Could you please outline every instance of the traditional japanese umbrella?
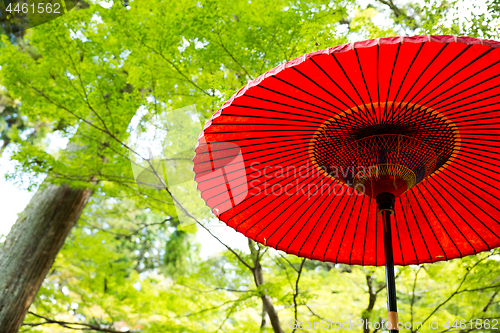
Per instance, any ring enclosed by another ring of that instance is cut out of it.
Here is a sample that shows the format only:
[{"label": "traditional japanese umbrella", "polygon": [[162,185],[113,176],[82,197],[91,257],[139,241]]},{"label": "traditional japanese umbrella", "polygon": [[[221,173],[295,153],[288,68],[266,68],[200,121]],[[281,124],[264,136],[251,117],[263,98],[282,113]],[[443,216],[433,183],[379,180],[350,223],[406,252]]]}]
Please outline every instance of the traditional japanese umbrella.
[{"label": "traditional japanese umbrella", "polygon": [[448,36],[416,36],[383,38],[342,45],[308,54],[279,66],[253,80],[230,99],[214,114],[201,133],[194,158],[195,179],[203,199],[221,221],[255,241],[288,253],[311,259],[353,265],[386,266],[389,322],[396,327],[397,313],[394,266],[435,262],[475,254],[500,246],[500,145],[500,43],[476,38]]}]

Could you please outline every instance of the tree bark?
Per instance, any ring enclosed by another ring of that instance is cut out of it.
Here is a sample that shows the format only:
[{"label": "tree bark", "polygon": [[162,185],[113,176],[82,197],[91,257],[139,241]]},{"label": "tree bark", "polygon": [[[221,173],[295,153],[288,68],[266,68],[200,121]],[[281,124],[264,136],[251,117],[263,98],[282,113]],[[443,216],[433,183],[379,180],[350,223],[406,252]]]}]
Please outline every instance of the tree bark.
[{"label": "tree bark", "polygon": [[[275,333],[283,333],[281,325],[278,314],[273,304],[271,297],[264,292],[265,291],[260,291],[260,293],[264,309],[267,313],[269,317],[272,326]],[[264,280],[262,267],[260,261],[260,247],[259,251],[255,250],[255,243],[250,239],[248,239],[249,247],[251,252],[254,265],[253,270],[254,280],[257,287],[258,287],[264,284]]]},{"label": "tree bark", "polygon": [[367,324],[369,321],[374,307],[376,302],[377,296],[377,292],[374,290],[373,283],[372,273],[367,273],[366,278],[368,288],[369,298],[369,302],[368,306],[365,311],[364,310],[362,314],[363,324],[363,332],[365,333],[369,333],[370,329]]},{"label": "tree bark", "polygon": [[30,306],[64,242],[66,238],[78,220],[86,204],[92,193],[90,189],[76,189],[63,185],[45,184],[33,197],[25,210],[21,213],[6,240],[0,247],[0,333],[10,333],[18,331]]}]

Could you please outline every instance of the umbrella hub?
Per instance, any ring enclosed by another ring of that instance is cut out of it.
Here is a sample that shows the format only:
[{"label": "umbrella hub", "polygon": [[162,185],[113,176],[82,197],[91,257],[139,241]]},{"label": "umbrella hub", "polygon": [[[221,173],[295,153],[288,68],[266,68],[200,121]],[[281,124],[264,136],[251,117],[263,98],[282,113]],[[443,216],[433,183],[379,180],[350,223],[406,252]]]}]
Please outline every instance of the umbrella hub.
[{"label": "umbrella hub", "polygon": [[330,177],[334,178],[373,198],[382,193],[390,193],[397,197],[442,168],[450,161],[459,149],[459,137],[454,125],[442,115],[432,110],[408,104],[385,104],[376,104],[372,107],[357,107],[328,120],[318,128],[310,143],[310,157],[314,164]]}]

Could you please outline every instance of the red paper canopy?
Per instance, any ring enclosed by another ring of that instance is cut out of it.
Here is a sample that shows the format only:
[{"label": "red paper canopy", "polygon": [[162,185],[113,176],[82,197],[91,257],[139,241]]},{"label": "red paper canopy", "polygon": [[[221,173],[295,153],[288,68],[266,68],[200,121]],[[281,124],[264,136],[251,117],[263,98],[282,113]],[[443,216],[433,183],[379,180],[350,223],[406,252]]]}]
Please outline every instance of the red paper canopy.
[{"label": "red paper canopy", "polygon": [[[392,37],[347,44],[308,54],[273,69],[249,83],[222,106],[207,123],[199,141],[194,159],[196,180],[203,199],[222,222],[258,242],[298,256],[336,263],[375,265],[384,265],[383,227],[373,197],[387,187],[397,196],[394,218],[392,222],[394,259],[395,264],[404,265],[441,261],[473,254],[500,246],[499,136],[500,132],[500,43],[473,38],[449,36],[416,36],[406,38]],[[374,164],[382,165],[375,181],[364,167]]]}]

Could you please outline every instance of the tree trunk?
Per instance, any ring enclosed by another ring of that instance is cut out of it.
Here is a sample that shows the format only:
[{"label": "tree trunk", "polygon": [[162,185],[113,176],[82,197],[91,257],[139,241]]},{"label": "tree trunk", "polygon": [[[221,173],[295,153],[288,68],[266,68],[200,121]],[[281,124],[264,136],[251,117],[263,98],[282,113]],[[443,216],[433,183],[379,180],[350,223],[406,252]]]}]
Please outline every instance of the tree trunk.
[{"label": "tree trunk", "polygon": [[20,215],[5,241],[0,247],[0,333],[10,333],[18,331],[30,306],[64,242],[71,230],[78,220],[91,194],[91,189],[74,189],[65,185],[59,186],[51,184],[46,184],[43,188],[37,191],[26,208]]},{"label": "tree trunk", "polygon": [[[271,297],[267,295],[263,290],[260,293],[264,309],[267,313],[269,317],[272,326],[275,333],[283,333],[281,325],[278,314],[273,304]],[[258,287],[264,284],[264,280],[262,267],[260,261],[260,251],[255,251],[255,243],[250,239],[248,239],[249,247],[252,254],[254,265],[253,271],[254,279],[256,286]]]},{"label": "tree trunk", "polygon": [[366,275],[366,279],[368,288],[369,296],[369,302],[368,306],[365,311],[364,310],[362,314],[363,324],[363,331],[364,333],[368,333],[370,332],[370,328],[369,328],[367,323],[369,322],[372,312],[376,302],[377,296],[377,294],[375,290],[374,291],[372,274],[371,272]]}]

